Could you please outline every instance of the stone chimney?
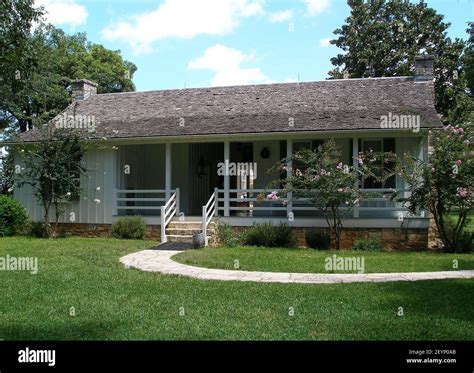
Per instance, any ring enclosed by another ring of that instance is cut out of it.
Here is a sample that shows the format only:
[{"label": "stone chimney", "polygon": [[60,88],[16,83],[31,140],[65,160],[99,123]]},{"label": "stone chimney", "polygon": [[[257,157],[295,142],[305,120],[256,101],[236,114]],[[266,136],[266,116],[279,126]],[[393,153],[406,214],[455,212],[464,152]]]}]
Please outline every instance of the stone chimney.
[{"label": "stone chimney", "polygon": [[414,79],[416,81],[429,81],[433,80],[434,76],[434,57],[429,55],[421,55],[415,57],[414,67],[415,69],[414,74],[415,72]]},{"label": "stone chimney", "polygon": [[84,79],[79,79],[72,81],[72,94],[73,98],[77,101],[86,100],[90,95],[97,94],[97,83]]}]

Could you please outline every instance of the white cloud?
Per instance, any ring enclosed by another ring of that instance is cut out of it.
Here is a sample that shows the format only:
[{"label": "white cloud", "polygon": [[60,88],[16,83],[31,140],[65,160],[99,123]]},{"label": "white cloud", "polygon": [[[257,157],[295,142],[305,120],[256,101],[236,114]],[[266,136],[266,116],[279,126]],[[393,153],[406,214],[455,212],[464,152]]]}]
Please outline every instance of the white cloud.
[{"label": "white cloud", "polygon": [[292,9],[288,9],[286,10],[285,10],[273,13],[270,13],[270,21],[274,23],[281,22],[289,21],[293,16],[293,11]]},{"label": "white cloud", "polygon": [[88,13],[85,7],[76,3],[74,0],[35,0],[35,7],[43,6],[45,10],[45,14],[44,16],[47,22],[56,25],[69,25],[73,27],[79,26],[85,24],[87,20]]},{"label": "white cloud", "polygon": [[240,85],[262,83],[268,83],[273,82],[258,68],[247,68],[240,66],[245,62],[251,61],[255,58],[251,55],[247,55],[236,49],[230,48],[220,44],[217,44],[205,50],[203,55],[189,62],[188,69],[205,69],[213,71],[215,74],[211,81],[211,86]]},{"label": "white cloud", "polygon": [[331,38],[322,38],[324,39],[320,39],[319,43],[321,47],[326,47],[331,46],[330,41],[333,39]]},{"label": "white cloud", "polygon": [[242,18],[263,14],[263,0],[202,0],[198,1],[180,0],[165,0],[158,8],[150,12],[138,14],[127,20],[123,20],[112,23],[102,30],[102,36],[108,40],[119,40],[128,42],[137,53],[150,51],[153,42],[158,40],[172,37],[183,38],[192,38],[199,35],[224,35],[235,29]]},{"label": "white cloud", "polygon": [[306,10],[308,14],[312,16],[315,15],[319,14],[325,11],[329,8],[330,4],[330,0],[303,0],[306,5]]}]

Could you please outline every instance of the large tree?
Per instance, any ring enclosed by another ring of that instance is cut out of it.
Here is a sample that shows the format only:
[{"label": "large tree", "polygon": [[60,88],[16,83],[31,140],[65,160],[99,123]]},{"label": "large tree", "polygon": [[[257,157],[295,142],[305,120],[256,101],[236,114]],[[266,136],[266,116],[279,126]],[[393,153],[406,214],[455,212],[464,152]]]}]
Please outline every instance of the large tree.
[{"label": "large tree", "polygon": [[474,22],[468,22],[469,27],[466,31],[469,33],[469,37],[464,58],[464,67],[466,76],[467,86],[469,89],[471,95],[474,95]]},{"label": "large tree", "polygon": [[[45,25],[40,23],[33,32],[29,34],[24,44],[22,52],[22,58],[17,60],[12,81],[11,74],[4,78],[10,80],[11,84],[2,86],[2,94],[0,98],[0,119],[4,128],[10,126],[18,126],[22,132],[36,125],[47,122],[63,110],[71,101],[70,93],[67,89],[75,78],[84,78],[98,82],[98,93],[133,91],[135,87],[132,80],[136,67],[133,63],[123,60],[120,51],[108,50],[101,45],[92,43],[87,40],[86,34],[80,33],[73,35],[69,35],[51,25]],[[5,72],[1,71],[2,79]]]},{"label": "large tree", "polygon": [[361,0],[347,0],[352,12],[344,25],[333,32],[338,37],[330,42],[344,51],[330,60],[337,67],[329,72],[330,78],[343,78],[344,76],[352,78],[372,77],[408,76],[413,74],[413,62],[416,55],[426,53],[434,56],[436,107],[438,112],[446,116],[456,107],[459,93],[464,91],[465,85],[461,76],[463,72],[461,58],[464,48],[464,42],[459,39],[452,40],[445,34],[450,24],[443,21],[444,17],[421,1],[417,4],[404,1],[393,1],[375,0],[368,2]]},{"label": "large tree", "polygon": [[34,8],[33,4],[33,0],[24,0],[20,1],[8,0],[0,1],[0,128],[4,127],[14,119],[4,103],[7,97],[20,88],[22,84],[21,75],[24,66],[29,66],[32,62],[29,58],[29,44],[33,23],[39,21],[42,14],[41,9]]}]

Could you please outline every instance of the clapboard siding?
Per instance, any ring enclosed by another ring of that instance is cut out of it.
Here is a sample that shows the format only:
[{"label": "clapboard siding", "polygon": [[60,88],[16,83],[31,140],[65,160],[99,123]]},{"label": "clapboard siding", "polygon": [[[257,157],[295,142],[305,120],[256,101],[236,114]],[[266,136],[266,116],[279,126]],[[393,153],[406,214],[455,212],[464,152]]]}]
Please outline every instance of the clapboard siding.
[{"label": "clapboard siding", "polygon": [[[115,151],[110,149],[105,150],[88,150],[85,155],[83,161],[87,169],[87,174],[82,176],[81,181],[82,192],[80,200],[66,207],[65,211],[60,218],[59,222],[71,222],[71,212],[75,214],[75,223],[106,224],[112,223],[112,217],[115,198],[114,190],[116,177],[115,174]],[[43,219],[44,210],[41,204],[34,196],[32,188],[28,185],[14,189],[14,198],[22,203],[26,209],[31,220],[35,221]],[[54,221],[54,207],[50,212],[50,222]],[[20,158],[17,162],[21,163]]]}]

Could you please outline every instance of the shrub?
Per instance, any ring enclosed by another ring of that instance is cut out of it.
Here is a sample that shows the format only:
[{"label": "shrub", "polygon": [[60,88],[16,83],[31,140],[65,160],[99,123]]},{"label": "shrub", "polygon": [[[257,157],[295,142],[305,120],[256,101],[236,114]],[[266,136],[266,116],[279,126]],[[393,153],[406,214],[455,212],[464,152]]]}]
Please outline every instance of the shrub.
[{"label": "shrub", "polygon": [[217,237],[220,243],[230,247],[234,247],[238,245],[239,244],[239,240],[233,232],[232,230],[232,226],[230,224],[223,222],[218,222],[216,229]]},{"label": "shrub", "polygon": [[291,227],[286,224],[279,224],[278,226],[274,226],[275,234],[274,232],[275,235],[274,240],[275,238],[274,246],[279,247],[295,247],[296,245],[296,240],[294,237]]},{"label": "shrub", "polygon": [[[474,233],[468,231],[465,229],[458,233],[458,237],[455,241],[451,247],[444,245],[442,250],[445,252],[454,253],[466,253],[474,250],[473,243],[473,239]],[[455,223],[452,221],[448,221],[445,226],[445,230],[448,236],[454,237],[455,233]]]},{"label": "shrub", "polygon": [[128,239],[143,239],[145,234],[146,225],[145,221],[142,217],[136,216],[132,216],[128,217],[119,218],[112,226],[112,236],[117,238]]},{"label": "shrub", "polygon": [[278,247],[291,247],[295,245],[295,240],[290,227],[286,224],[280,224],[276,226],[269,223],[264,223],[260,224],[255,224],[244,234],[244,244],[255,246]]},{"label": "shrub", "polygon": [[465,231],[461,233],[457,242],[457,246],[456,251],[458,253],[466,253],[474,251],[474,233],[466,231]]},{"label": "shrub", "polygon": [[306,242],[309,247],[314,249],[327,250],[331,247],[331,237],[325,231],[316,229],[310,229],[306,231],[305,236]]},{"label": "shrub", "polygon": [[352,248],[353,250],[368,251],[382,251],[383,249],[383,244],[381,240],[375,239],[358,239],[354,244]]},{"label": "shrub", "polygon": [[25,208],[17,201],[9,197],[0,194],[0,236],[11,236],[20,232],[23,230],[28,220],[27,214]]},{"label": "shrub", "polygon": [[48,237],[47,228],[44,222],[42,221],[34,221],[29,224],[29,234],[34,237],[39,238],[44,238]]}]

